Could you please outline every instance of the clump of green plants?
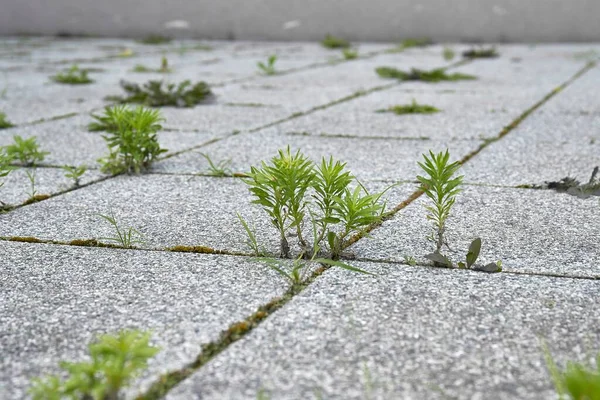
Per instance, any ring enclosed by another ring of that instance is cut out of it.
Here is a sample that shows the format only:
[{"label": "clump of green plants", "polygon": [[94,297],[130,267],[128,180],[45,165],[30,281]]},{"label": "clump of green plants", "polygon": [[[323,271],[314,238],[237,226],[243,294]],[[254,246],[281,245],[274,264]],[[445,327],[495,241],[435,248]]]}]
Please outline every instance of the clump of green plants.
[{"label": "clump of green plants", "polygon": [[376,110],[376,112],[383,113],[393,113],[397,115],[412,114],[430,114],[440,112],[440,110],[430,105],[419,104],[413,99],[411,104],[405,105],[395,105],[390,107],[386,109],[382,109]]},{"label": "clump of green plants", "polygon": [[73,180],[73,186],[78,187],[80,183],[80,178],[84,175],[87,170],[87,166],[83,165],[81,166],[63,166],[62,168],[65,172],[65,177],[69,179]]},{"label": "clump of green plants", "polygon": [[355,49],[346,48],[342,49],[342,54],[345,60],[352,60],[358,58],[358,50],[356,49]]},{"label": "clump of green plants", "polygon": [[[292,258],[288,237],[292,235],[296,237],[301,251],[299,257],[306,259],[313,259],[318,256],[324,255],[333,260],[338,260],[352,235],[364,233],[369,226],[380,221],[383,216],[385,204],[379,201],[385,192],[371,193],[346,170],[346,163],[323,158],[320,164],[316,165],[299,151],[293,154],[288,146],[267,163],[263,161],[260,167],[252,167],[246,178],[243,178],[254,198],[253,203],[262,207],[280,236],[280,255],[285,258]],[[305,236],[304,226],[312,227],[312,244]]]},{"label": "clump of green plants", "polygon": [[[423,154],[424,161],[418,163],[427,176],[417,176],[418,181],[422,184],[420,188],[430,200],[432,204],[425,207],[428,213],[426,218],[434,222],[434,232],[427,238],[434,242],[436,247],[434,252],[425,256],[436,265],[451,268],[455,267],[452,261],[441,252],[444,245],[449,248],[446,238],[446,223],[456,199],[457,194],[461,191],[463,176],[455,176],[460,166],[459,162],[449,163],[450,155],[447,149],[446,152],[434,153],[429,150],[429,155]],[[479,255],[482,239],[476,238],[471,244],[466,257],[466,263],[461,262],[457,264],[458,267],[489,272],[496,272],[501,271],[501,262],[484,265],[475,264]]]},{"label": "clump of green plants", "polygon": [[263,74],[268,75],[273,75],[277,74],[277,72],[275,68],[275,64],[277,60],[277,56],[276,55],[273,55],[269,56],[266,63],[260,62],[256,63],[259,69]]},{"label": "clump of green plants", "polygon": [[476,79],[476,76],[459,73],[448,74],[441,68],[428,71],[414,68],[407,72],[391,67],[376,67],[376,72],[380,77],[388,79],[397,79],[403,81],[422,81],[436,83],[434,82],[449,81],[472,80]]},{"label": "clump of green plants", "polygon": [[144,244],[145,242],[142,234],[136,229],[132,227],[125,228],[121,228],[118,223],[112,209],[111,209],[109,214],[96,214],[100,217],[105,220],[113,227],[115,232],[115,236],[107,237],[102,237],[98,239],[111,242],[113,242],[125,248],[133,248],[137,244]]},{"label": "clump of green plants", "polygon": [[394,48],[387,51],[387,53],[399,53],[409,48],[420,47],[425,47],[430,45],[433,43],[431,39],[427,38],[409,38],[404,40]]},{"label": "clump of green plants", "polygon": [[446,61],[450,61],[454,59],[455,57],[455,52],[452,48],[448,47],[444,47],[443,50],[443,57]]},{"label": "clump of green plants", "polygon": [[332,49],[336,49],[349,48],[350,46],[350,42],[344,39],[328,34],[327,34],[323,40],[321,42],[322,46],[326,48]]},{"label": "clump of green plants", "polygon": [[168,60],[166,57],[162,57],[161,60],[161,66],[158,68],[153,68],[147,67],[141,64],[134,65],[133,72],[142,73],[171,73],[172,69],[169,67]]},{"label": "clump of green plants", "polygon": [[95,82],[88,77],[88,71],[84,69],[80,69],[77,65],[73,65],[70,69],[67,70],[50,77],[54,81],[59,83],[76,85],[81,84],[89,84]]},{"label": "clump of green plants", "polygon": [[208,175],[217,177],[221,177],[232,176],[233,173],[229,167],[231,164],[231,159],[223,160],[216,162],[213,161],[208,154],[201,153],[201,156],[206,159],[209,165],[209,170]]},{"label": "clump of green plants", "polygon": [[208,85],[204,82],[198,82],[192,85],[191,81],[186,80],[178,84],[151,80],[141,86],[136,83],[121,81],[120,84],[126,93],[126,96],[109,96],[106,100],[115,101],[121,103],[135,103],[155,107],[169,106],[178,107],[190,107],[207,101],[212,98],[212,93]]},{"label": "clump of green plants", "polygon": [[60,367],[64,372],[64,376],[51,375],[33,380],[30,392],[34,400],[63,399],[116,400],[122,398],[122,389],[126,388],[139,374],[147,368],[148,360],[158,353],[160,348],[150,345],[150,333],[133,330],[123,330],[114,335],[106,334],[100,336],[88,346],[90,360],[79,362],[61,362]]},{"label": "clump of green plants", "polygon": [[153,34],[154,35],[149,35],[144,38],[139,40],[138,42],[142,44],[151,45],[155,45],[166,44],[171,43],[172,39],[163,35]]},{"label": "clump of green plants", "polygon": [[566,193],[584,199],[588,198],[591,196],[600,196],[600,175],[599,177],[600,167],[596,166],[593,170],[590,178],[587,183],[582,183],[575,178],[567,177],[564,178],[559,181],[546,182],[547,188],[555,190],[560,193]]},{"label": "clump of green plants", "polygon": [[600,400],[600,351],[595,360],[596,366],[569,361],[563,371],[559,369],[545,344],[543,344],[543,349],[547,367],[560,400],[564,400],[568,399],[575,400]]},{"label": "clump of green plants", "polygon": [[483,48],[485,47],[480,47],[474,48],[464,51],[461,55],[465,58],[495,58],[499,57],[499,53],[497,51],[495,47]]},{"label": "clump of green plants", "polygon": [[6,129],[14,126],[15,125],[10,122],[9,122],[5,113],[4,112],[0,112],[0,130],[2,129]]},{"label": "clump of green plants", "polygon": [[94,116],[97,120],[91,128],[95,130],[104,129],[108,134],[103,136],[107,143],[109,150],[109,156],[98,160],[102,166],[102,172],[115,174],[124,173],[138,173],[148,168],[156,159],[159,155],[168,151],[160,146],[157,137],[157,133],[162,127],[159,123],[164,120],[160,115],[159,111],[142,107],[132,110],[125,106],[114,106],[105,108],[105,114],[101,116]]},{"label": "clump of green plants", "polygon": [[5,156],[14,161],[16,161],[20,164],[25,167],[33,166],[40,162],[42,162],[49,153],[50,152],[41,151],[36,137],[31,137],[28,139],[24,139],[18,135],[13,136],[14,143],[13,144],[2,147]]}]

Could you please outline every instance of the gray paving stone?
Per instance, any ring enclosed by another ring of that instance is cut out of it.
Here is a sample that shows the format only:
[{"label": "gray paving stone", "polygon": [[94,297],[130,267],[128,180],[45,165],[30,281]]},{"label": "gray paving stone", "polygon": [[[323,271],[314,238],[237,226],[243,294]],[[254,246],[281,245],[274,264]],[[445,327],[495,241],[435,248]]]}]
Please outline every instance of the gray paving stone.
[{"label": "gray paving stone", "polygon": [[348,163],[348,167],[359,180],[414,180],[418,171],[417,161],[430,149],[441,150],[448,148],[455,158],[459,159],[477,148],[482,141],[476,140],[452,140],[448,138],[429,140],[383,140],[375,138],[341,138],[279,134],[273,130],[263,131],[237,135],[190,152],[184,153],[157,163],[153,166],[153,170],[174,173],[195,173],[208,170],[207,162],[199,153],[206,153],[215,161],[231,159],[231,170],[238,172],[246,172],[254,165],[259,165],[262,160],[268,160],[277,155],[278,149],[284,149],[289,145],[293,151],[300,150],[313,160],[320,161],[322,157],[332,156]]},{"label": "gray paving stone", "polygon": [[203,344],[217,339],[220,332],[255,311],[259,306],[284,293],[286,285],[278,275],[260,263],[239,257],[121,250],[0,242],[2,265],[0,315],[0,353],[0,398],[23,399],[30,379],[43,374],[58,372],[58,362],[62,360],[82,360],[87,352],[87,344],[99,333],[114,333],[122,329],[152,330],[152,342],[163,349],[150,362],[148,370],[133,388],[144,387],[159,374],[183,367],[198,355]]},{"label": "gray paving stone", "polygon": [[[568,276],[600,277],[600,249],[597,244],[600,237],[600,217],[598,199],[592,198],[584,200],[565,194],[560,194],[553,191],[469,186],[458,196],[447,224],[446,234],[451,250],[443,249],[455,262],[464,260],[470,241],[479,236],[482,240],[480,260],[485,263],[502,260],[504,270],[526,273],[554,274]],[[420,198],[372,233],[369,242],[359,242],[349,249],[358,257],[363,258],[403,262],[405,256],[413,256],[417,261],[428,262],[423,256],[435,250],[435,245],[426,239],[433,231],[433,225],[426,217],[426,196]]]},{"label": "gray paving stone", "polygon": [[557,181],[568,176],[576,178],[583,182],[587,183],[594,167],[600,166],[600,121],[597,117],[543,112],[536,112],[500,141],[493,143],[464,166],[464,172],[470,182],[505,185],[541,184],[551,181]]},{"label": "gray paving stone", "polygon": [[[58,168],[20,168],[13,171],[6,177],[0,179],[0,183],[4,183],[0,188],[0,202],[9,205],[18,205],[28,200],[33,192],[30,178],[27,174],[28,171],[34,179],[34,187],[36,195],[53,195],[68,189],[72,188],[74,184],[73,180],[64,176],[65,171]],[[100,179],[103,175],[97,171],[89,170],[80,178],[80,185],[84,185],[94,181]]]},{"label": "gray paving stone", "polygon": [[[563,114],[586,115],[600,119],[600,101],[597,96],[595,88],[600,84],[600,67],[595,67],[589,71],[571,85],[561,92],[547,103],[540,111],[546,114],[553,115],[558,113]],[[598,54],[600,58],[600,52]]]},{"label": "gray paving stone", "polygon": [[339,270],[329,270],[301,294],[244,338],[230,347],[169,393],[166,399],[255,399],[262,389],[272,399],[298,399],[315,398],[338,399],[447,399],[549,399],[555,396],[551,379],[546,369],[540,339],[546,340],[553,356],[562,366],[566,359],[581,360],[595,352],[600,335],[596,322],[600,315],[597,300],[600,281],[496,274],[489,275],[467,271],[434,269],[359,262],[360,267],[378,274],[370,277]]}]

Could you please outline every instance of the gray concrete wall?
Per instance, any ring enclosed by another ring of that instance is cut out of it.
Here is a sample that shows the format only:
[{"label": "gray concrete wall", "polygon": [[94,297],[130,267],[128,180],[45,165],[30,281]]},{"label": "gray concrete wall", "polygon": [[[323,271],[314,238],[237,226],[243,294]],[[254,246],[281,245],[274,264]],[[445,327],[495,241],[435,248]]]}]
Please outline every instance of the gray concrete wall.
[{"label": "gray concrete wall", "polygon": [[176,37],[209,38],[213,39],[318,40],[329,32],[352,40],[375,41],[388,41],[411,37],[429,37],[437,41],[546,41],[600,41],[600,0],[306,0],[0,0],[0,34],[62,34],[137,37],[158,33]]}]

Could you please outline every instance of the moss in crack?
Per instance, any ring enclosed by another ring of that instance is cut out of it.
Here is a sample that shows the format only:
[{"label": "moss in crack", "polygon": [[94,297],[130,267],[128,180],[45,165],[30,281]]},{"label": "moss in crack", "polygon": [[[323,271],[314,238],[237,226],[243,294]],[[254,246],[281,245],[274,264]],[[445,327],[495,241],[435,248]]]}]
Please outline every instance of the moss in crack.
[{"label": "moss in crack", "polygon": [[51,197],[51,195],[45,194],[37,194],[31,197],[23,203],[21,204],[24,205],[28,205],[42,201],[47,199]]},{"label": "moss in crack", "polygon": [[103,243],[95,239],[75,239],[65,243],[72,246],[89,247],[115,248],[119,249],[120,248],[125,248],[119,245]]},{"label": "moss in crack", "polygon": [[212,254],[229,254],[223,251],[214,249],[210,247],[204,246],[186,246],[179,245],[168,248],[168,251],[175,252],[187,252],[191,253]]},{"label": "moss in crack", "polygon": [[173,40],[169,37],[167,37],[162,35],[156,34],[151,34],[153,35],[149,35],[144,38],[139,40],[138,43],[149,45],[154,45],[167,44],[171,42]]},{"label": "moss in crack", "polygon": [[20,237],[16,236],[14,237],[10,237],[9,236],[8,241],[16,242],[33,243],[44,243],[44,241],[40,239],[33,237]]},{"label": "moss in crack", "polygon": [[380,77],[388,79],[397,79],[401,81],[421,81],[434,83],[444,81],[474,80],[477,79],[475,76],[461,73],[454,73],[450,74],[446,73],[444,69],[441,68],[428,71],[414,68],[407,72],[391,67],[376,67],[376,72]]},{"label": "moss in crack", "polygon": [[442,111],[434,106],[423,104],[419,104],[413,99],[411,104],[403,105],[397,105],[391,106],[386,109],[380,109],[375,112],[382,113],[393,113],[397,115],[414,114],[431,114],[436,113]]},{"label": "moss in crack", "polygon": [[476,58],[495,58],[499,57],[499,54],[494,46],[488,48],[480,47],[470,49],[463,52],[462,55],[465,58],[473,59]]}]

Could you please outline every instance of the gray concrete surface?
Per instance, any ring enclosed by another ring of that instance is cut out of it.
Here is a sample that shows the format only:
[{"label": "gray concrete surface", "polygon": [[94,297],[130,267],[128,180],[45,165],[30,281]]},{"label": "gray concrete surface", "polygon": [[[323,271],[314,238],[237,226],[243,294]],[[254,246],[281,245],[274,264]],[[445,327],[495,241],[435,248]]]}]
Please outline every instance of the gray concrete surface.
[{"label": "gray concrete surface", "polygon": [[90,0],[63,0],[49,4],[40,0],[5,0],[0,18],[0,34],[56,34],[118,36],[142,36],[150,34],[162,34],[185,37],[223,39],[298,40],[320,40],[325,34],[330,33],[362,41],[392,41],[410,37],[428,37],[442,41],[568,41],[600,40],[600,33],[595,17],[600,11],[598,3],[592,0],[531,0],[527,1],[509,0],[462,0],[449,3],[431,0],[417,2],[380,0],[368,2],[358,0],[348,1],[339,0],[319,1],[290,0],[283,2],[274,0],[223,2],[182,0],[174,2],[131,0],[125,2],[113,0],[100,3]]}]

